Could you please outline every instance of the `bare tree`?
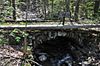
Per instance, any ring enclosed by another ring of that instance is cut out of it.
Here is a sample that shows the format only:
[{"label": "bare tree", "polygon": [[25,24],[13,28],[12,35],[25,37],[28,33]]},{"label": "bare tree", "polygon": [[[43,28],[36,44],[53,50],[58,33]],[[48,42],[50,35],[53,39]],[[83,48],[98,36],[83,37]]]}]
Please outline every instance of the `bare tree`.
[{"label": "bare tree", "polygon": [[54,4],[54,0],[52,0],[52,18],[53,16],[53,12]]},{"label": "bare tree", "polygon": [[13,10],[13,19],[15,22],[16,18],[16,11],[15,0],[12,0],[12,4]]},{"label": "bare tree", "polygon": [[69,12],[70,10],[70,0],[65,0],[66,4],[66,11]]},{"label": "bare tree", "polygon": [[78,17],[79,9],[79,5],[81,0],[75,0],[75,11],[74,15],[75,21],[76,23],[78,21]]},{"label": "bare tree", "polygon": [[66,4],[66,15],[69,19],[71,22],[71,16],[70,5],[70,0],[65,0]]},{"label": "bare tree", "polygon": [[98,13],[100,5],[100,0],[94,0],[94,14],[95,16],[97,12]]},{"label": "bare tree", "polygon": [[46,18],[47,12],[46,14],[47,8],[48,0],[43,0],[43,4],[44,10],[44,16],[45,20]]}]

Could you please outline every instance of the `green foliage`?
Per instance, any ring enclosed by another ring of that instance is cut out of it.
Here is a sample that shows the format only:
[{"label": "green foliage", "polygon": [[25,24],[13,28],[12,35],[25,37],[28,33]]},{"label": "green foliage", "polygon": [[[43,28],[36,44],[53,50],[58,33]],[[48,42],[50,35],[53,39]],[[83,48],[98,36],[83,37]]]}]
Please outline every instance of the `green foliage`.
[{"label": "green foliage", "polygon": [[[27,0],[16,0],[16,7],[17,9],[15,10],[19,9],[19,11],[26,11],[26,6],[27,6],[29,5],[29,9],[27,10],[37,10],[37,8],[33,6],[37,6],[38,6],[38,9],[40,9],[40,12],[42,15],[42,17],[45,17],[43,16],[46,8],[46,11],[47,9],[46,15],[46,19],[57,19],[59,15],[57,14],[60,12],[64,10],[65,12],[66,10],[66,2],[65,1],[67,0],[40,0],[36,1],[40,3],[39,4],[35,4],[35,5],[34,4],[36,0],[30,0],[30,2],[31,4],[30,4],[26,5],[26,1]],[[97,21],[98,20],[99,22],[99,18],[97,17],[100,17],[100,15],[94,16],[93,17],[94,11],[94,4],[95,6],[94,2],[95,4],[94,0],[80,0],[79,11],[78,15],[80,20],[81,17],[85,17],[84,18],[92,20],[92,19]],[[3,21],[6,19],[9,19],[9,17],[12,18],[12,13],[14,9],[13,9],[11,0],[1,0],[3,4],[3,9],[1,13],[0,11],[0,20]],[[70,0],[70,6],[69,4],[71,15],[72,16],[74,17],[75,15],[74,16],[75,12],[75,1],[78,1],[76,0]],[[99,7],[99,12],[96,14],[99,14],[100,13],[100,9]],[[30,11],[33,12],[35,11]],[[42,11],[43,13],[41,13]],[[32,3],[32,6],[31,5]],[[33,9],[30,9],[31,8]]]},{"label": "green foliage", "polygon": [[11,5],[9,0],[7,0],[2,4],[2,8],[0,14],[0,21],[3,21],[4,23],[4,20],[10,17],[11,18],[13,10],[13,7]]},{"label": "green foliage", "polygon": [[18,29],[15,29],[9,34],[15,38],[16,42],[20,42],[22,40],[20,39],[28,36],[28,34],[23,31],[22,31]]},{"label": "green foliage", "polygon": [[[50,0],[49,3],[51,7],[50,6],[50,11],[49,18],[53,19],[56,18],[57,18],[59,12],[65,9],[65,4],[64,0],[53,0],[53,2],[52,4],[52,0]],[[53,9],[52,10],[52,6],[53,4]],[[53,11],[53,12],[52,13],[52,11]],[[53,15],[53,16],[52,17],[52,15]]]}]

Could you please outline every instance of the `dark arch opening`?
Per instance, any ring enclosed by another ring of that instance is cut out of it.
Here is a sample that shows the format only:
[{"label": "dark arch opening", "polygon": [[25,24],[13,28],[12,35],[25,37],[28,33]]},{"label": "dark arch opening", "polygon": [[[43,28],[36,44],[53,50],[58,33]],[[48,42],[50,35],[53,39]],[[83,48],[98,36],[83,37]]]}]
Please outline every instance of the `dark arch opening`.
[{"label": "dark arch opening", "polygon": [[49,55],[54,56],[58,56],[68,53],[72,55],[73,55],[73,58],[75,54],[73,54],[75,50],[79,50],[77,48],[77,44],[79,48],[79,45],[81,47],[78,41],[79,40],[77,40],[73,38],[60,36],[58,36],[54,38],[46,41],[45,42],[44,40],[42,44],[38,44],[40,45],[35,49],[38,49],[42,52],[48,53]]},{"label": "dark arch opening", "polygon": [[[54,58],[54,60],[65,58],[63,57],[66,56],[68,54],[73,58],[75,58],[72,60],[77,60],[76,54],[77,55],[75,51],[79,50],[77,48],[77,44],[79,48],[79,45],[81,47],[79,43],[79,41],[74,38],[68,37],[64,36],[66,37],[62,36],[58,36],[49,40],[43,41],[43,43],[38,45],[35,51],[37,55],[37,57],[38,59],[40,55],[37,54],[46,53],[50,56],[48,57],[50,58]],[[53,62],[50,62],[50,59],[48,59],[48,60],[42,63],[41,61],[37,61],[40,62],[45,66],[46,66],[49,65],[47,66],[51,65],[52,66],[51,63]]]}]

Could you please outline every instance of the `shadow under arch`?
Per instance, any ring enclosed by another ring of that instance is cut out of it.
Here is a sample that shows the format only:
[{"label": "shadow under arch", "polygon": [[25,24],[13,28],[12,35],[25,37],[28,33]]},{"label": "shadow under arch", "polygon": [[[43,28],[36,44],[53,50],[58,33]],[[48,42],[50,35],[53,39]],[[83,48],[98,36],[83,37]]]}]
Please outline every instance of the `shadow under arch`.
[{"label": "shadow under arch", "polygon": [[63,36],[58,36],[49,40],[43,41],[42,44],[38,44],[40,45],[36,48],[42,51],[40,52],[44,52],[47,53],[53,57],[56,56],[60,56],[67,53],[71,54],[75,59],[75,57],[76,53],[74,52],[78,50],[78,47],[82,48],[80,47],[82,47],[79,43],[79,41],[74,38]]},{"label": "shadow under arch", "polygon": [[[79,51],[78,47],[82,48],[80,47],[83,47],[79,44],[79,40],[76,39],[71,37],[63,36],[56,36],[55,38],[51,38],[50,40],[43,41],[42,43],[38,45],[35,51],[36,55],[37,53],[37,58],[39,58],[39,56],[42,56],[41,53],[46,53],[48,56],[50,58],[60,59],[68,54],[72,57],[73,61],[76,61],[78,59],[79,55],[82,55],[78,53],[78,49]],[[42,66],[52,66],[50,59],[47,60],[48,61],[42,62],[37,59],[38,62],[41,62],[39,63],[44,65]],[[39,54],[41,55],[38,55]]]}]

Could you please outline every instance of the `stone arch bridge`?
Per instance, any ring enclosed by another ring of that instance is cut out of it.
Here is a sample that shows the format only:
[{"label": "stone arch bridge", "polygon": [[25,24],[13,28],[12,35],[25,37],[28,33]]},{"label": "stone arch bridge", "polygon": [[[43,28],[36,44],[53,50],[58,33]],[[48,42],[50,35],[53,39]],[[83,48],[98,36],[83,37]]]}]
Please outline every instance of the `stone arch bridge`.
[{"label": "stone arch bridge", "polygon": [[[59,56],[65,52],[66,54],[65,50],[68,50],[68,53],[70,53],[72,57],[77,58],[74,60],[76,61],[76,59],[78,60],[80,60],[80,57],[85,57],[83,58],[87,59],[90,57],[95,57],[93,58],[98,59],[100,58],[99,54],[100,56],[100,33],[99,29],[100,25],[78,25],[70,26],[66,26],[58,25],[60,26],[54,25],[48,25],[40,26],[34,25],[36,26],[30,25],[26,26],[22,25],[18,26],[0,26],[0,29],[6,30],[6,29],[10,31],[11,30],[15,29],[16,28],[21,30],[25,30],[29,35],[28,37],[28,41],[29,43],[27,44],[32,44],[33,47],[34,45],[34,49],[33,51],[37,54],[45,53],[49,54],[54,57],[59,55]],[[40,65],[41,64],[43,64],[45,66],[50,66],[48,65],[53,66],[49,64],[51,63],[48,63],[48,60],[45,59],[47,58],[43,56],[46,54],[39,56],[40,59],[35,61],[39,62],[41,61]],[[91,62],[88,63],[91,64],[92,64],[92,60]],[[49,60],[52,64],[54,63]],[[43,61],[47,60],[46,61],[46,62]],[[86,61],[88,62],[90,60]],[[69,49],[64,49],[67,48]],[[59,61],[61,60],[56,60]],[[54,59],[53,61],[55,61]],[[56,50],[58,51],[55,51]],[[52,53],[53,52],[55,53]]]}]

